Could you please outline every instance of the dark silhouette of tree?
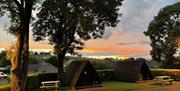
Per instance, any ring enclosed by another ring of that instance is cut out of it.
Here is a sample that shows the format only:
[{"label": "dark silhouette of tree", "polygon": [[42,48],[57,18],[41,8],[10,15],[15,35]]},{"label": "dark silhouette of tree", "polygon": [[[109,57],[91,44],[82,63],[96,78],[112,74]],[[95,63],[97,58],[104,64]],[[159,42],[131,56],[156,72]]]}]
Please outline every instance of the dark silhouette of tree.
[{"label": "dark silhouette of tree", "polygon": [[1,67],[5,67],[9,65],[10,65],[10,60],[7,59],[7,54],[6,56],[7,52],[8,51],[3,51],[1,52],[0,53],[0,65]]},{"label": "dark silhouette of tree", "polygon": [[44,39],[46,37],[48,37],[50,42],[54,47],[54,50],[57,56],[59,68],[58,66],[59,77],[62,84],[63,82],[63,61],[66,53],[77,54],[76,50],[78,50],[83,49],[84,45],[84,42],[90,39],[92,39],[101,38],[105,29],[105,27],[115,27],[118,22],[119,22],[118,17],[119,19],[120,14],[118,14],[119,7],[121,6],[122,2],[122,0],[46,0],[42,5],[42,7],[37,15],[38,16],[38,20],[33,24],[34,29],[33,27],[34,36],[36,41]]},{"label": "dark silhouette of tree", "polygon": [[32,6],[38,1],[36,0],[1,0],[0,3],[0,16],[3,16],[6,11],[7,13],[5,14],[8,14],[11,20],[10,21],[11,24],[10,25],[9,29],[6,30],[15,36],[16,36],[16,45],[14,46],[13,53],[11,61],[12,67],[12,74],[11,87],[11,91],[27,91],[25,90],[26,84],[27,70],[28,66],[29,54],[29,25],[32,17],[31,16],[32,11],[35,7]]},{"label": "dark silhouette of tree", "polygon": [[152,48],[151,53],[152,59],[156,61],[164,63],[168,65],[171,64],[173,64],[174,58],[174,54],[176,53],[178,46],[177,39],[179,35],[176,34],[179,32],[180,32],[180,27],[179,29],[180,23],[180,4],[179,2],[172,5],[168,6],[167,6],[160,10],[158,14],[150,23],[148,29],[144,34],[150,38],[151,42],[151,44],[150,44]]}]

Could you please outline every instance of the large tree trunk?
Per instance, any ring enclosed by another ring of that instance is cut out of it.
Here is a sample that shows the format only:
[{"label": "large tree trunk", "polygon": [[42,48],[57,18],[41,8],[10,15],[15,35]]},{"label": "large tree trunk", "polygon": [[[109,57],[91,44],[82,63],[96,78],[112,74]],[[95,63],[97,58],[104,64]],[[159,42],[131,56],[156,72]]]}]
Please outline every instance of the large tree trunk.
[{"label": "large tree trunk", "polygon": [[64,59],[67,52],[70,46],[74,40],[74,36],[76,27],[74,27],[74,31],[72,33],[69,37],[70,40],[64,48],[60,51],[59,50],[57,54],[58,66],[58,77],[57,75],[58,79],[59,80],[60,80],[62,86],[66,85],[64,81],[65,81],[64,72]]},{"label": "large tree trunk", "polygon": [[22,63],[22,80],[21,78],[22,83],[25,83],[22,85],[23,91],[27,90],[26,89],[26,87],[27,83],[26,85],[27,80],[26,82],[27,78],[28,65],[29,61],[29,32],[30,31],[26,32],[25,33],[24,39],[25,37],[24,42],[24,48],[22,56],[23,54],[22,58],[23,56],[22,60],[23,58]]},{"label": "large tree trunk", "polygon": [[21,71],[22,66],[21,64],[22,60],[22,56],[21,58],[23,48],[24,40],[24,33],[22,31],[18,33],[17,36],[17,41],[16,45],[15,54],[13,55],[13,59],[11,61],[12,67],[12,71],[11,69],[12,73],[12,77],[11,86],[11,91],[23,91],[22,89],[24,88],[20,87],[24,84],[21,82],[22,70]]},{"label": "large tree trunk", "polygon": [[58,80],[60,80],[61,85],[64,86],[65,85],[64,78],[64,67],[63,69],[64,64],[63,66],[64,62],[65,52],[61,53],[63,52],[61,52],[57,54],[58,66],[58,75],[57,76]]},{"label": "large tree trunk", "polygon": [[[26,0],[25,2],[25,6],[23,6],[20,8],[20,12],[19,14],[21,25],[20,23],[19,29],[20,33],[19,33],[16,35],[17,37],[16,51],[14,57],[14,59],[12,61],[12,76],[11,87],[11,91],[27,91],[26,88],[26,83],[28,67],[29,55],[29,26],[31,17],[33,1],[35,0]],[[22,8],[23,7],[25,8]]]},{"label": "large tree trunk", "polygon": [[11,87],[11,91],[26,91],[26,83],[27,71],[28,67],[29,51],[29,32],[24,32],[26,33],[18,34],[17,37],[17,42],[16,46],[17,46],[14,58],[12,61],[12,76]]},{"label": "large tree trunk", "polygon": [[14,59],[11,61],[12,65],[12,76],[11,87],[11,91],[26,91],[26,83],[27,71],[28,67],[29,51],[29,26],[26,27],[22,29],[25,31],[20,32],[22,33],[17,34],[17,38],[16,51],[14,55]]},{"label": "large tree trunk", "polygon": [[26,91],[26,83],[27,73],[28,67],[29,51],[29,30],[25,32],[23,31],[25,33],[18,34],[17,37],[16,52],[15,51],[16,55],[15,53],[14,58],[12,61],[12,76],[11,87],[11,91]]}]

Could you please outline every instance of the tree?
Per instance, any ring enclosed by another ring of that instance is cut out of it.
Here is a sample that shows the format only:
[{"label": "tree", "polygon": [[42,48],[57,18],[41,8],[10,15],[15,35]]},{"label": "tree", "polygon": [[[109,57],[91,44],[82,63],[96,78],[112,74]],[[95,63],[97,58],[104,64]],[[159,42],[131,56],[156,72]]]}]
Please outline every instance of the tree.
[{"label": "tree", "polygon": [[178,38],[180,35],[177,35],[178,32],[180,32],[180,27],[179,29],[180,23],[180,4],[179,2],[172,5],[168,6],[167,6],[160,10],[158,14],[150,23],[148,27],[148,29],[144,34],[150,38],[151,42],[151,44],[150,44],[152,48],[151,53],[152,59],[156,61],[164,63],[168,65],[171,64],[173,64],[174,56],[178,48],[178,41],[177,43]]},{"label": "tree", "polygon": [[7,51],[2,51],[0,54],[0,65],[1,67],[5,67],[11,64],[10,63],[10,62],[7,58],[7,54],[6,56]]},{"label": "tree", "polygon": [[1,0],[0,3],[0,16],[4,15],[4,14],[7,10],[11,20],[11,23],[9,29],[6,30],[15,36],[16,36],[16,43],[14,53],[12,57],[11,63],[12,65],[12,74],[11,87],[11,91],[25,91],[26,80],[28,64],[29,56],[29,25],[32,17],[31,16],[32,10],[34,7],[33,8],[34,3],[38,0]]},{"label": "tree", "polygon": [[122,0],[46,0],[42,5],[42,7],[37,15],[38,19],[33,25],[33,32],[36,41],[41,40],[42,40],[46,37],[49,37],[50,44],[54,45],[54,50],[57,57],[59,67],[58,68],[58,76],[62,84],[63,82],[63,61],[66,53],[77,54],[76,50],[78,50],[83,49],[84,45],[84,41],[86,41],[90,39],[94,39],[102,37],[105,27],[115,27],[118,22],[118,17],[119,19],[120,14],[118,14],[119,7],[121,6],[122,2]]}]

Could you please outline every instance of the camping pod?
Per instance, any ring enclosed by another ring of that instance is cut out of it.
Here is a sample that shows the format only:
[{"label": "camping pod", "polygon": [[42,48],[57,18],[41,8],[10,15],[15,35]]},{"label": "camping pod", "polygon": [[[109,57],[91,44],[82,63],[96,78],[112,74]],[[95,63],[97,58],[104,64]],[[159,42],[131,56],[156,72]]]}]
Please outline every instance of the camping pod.
[{"label": "camping pod", "polygon": [[80,88],[95,87],[102,86],[101,83],[100,79],[96,71],[92,65],[89,61],[71,61],[67,63],[69,64],[68,65],[66,64],[64,68],[65,70],[65,83],[66,85],[71,87],[72,88],[76,88],[76,89]]},{"label": "camping pod", "polygon": [[119,61],[121,62],[117,62],[115,63],[114,72],[114,80],[125,81],[131,82],[135,82],[145,80],[152,80],[153,78],[150,70],[145,61]]}]

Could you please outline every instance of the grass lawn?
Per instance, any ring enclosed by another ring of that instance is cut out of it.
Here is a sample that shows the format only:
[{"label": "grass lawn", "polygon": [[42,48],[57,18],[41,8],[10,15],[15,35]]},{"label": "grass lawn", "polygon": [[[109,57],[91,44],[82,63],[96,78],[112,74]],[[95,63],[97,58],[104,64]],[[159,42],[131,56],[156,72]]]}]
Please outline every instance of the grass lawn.
[{"label": "grass lawn", "polygon": [[10,89],[10,85],[7,81],[7,83],[0,83],[0,91],[9,91]]},{"label": "grass lawn", "polygon": [[[164,87],[160,85],[156,85],[152,82],[142,83],[133,83],[127,82],[113,81],[108,81],[103,83],[106,90],[107,91],[125,91],[129,90],[142,89],[155,88],[162,87]],[[174,82],[173,85],[164,85],[167,86],[180,86],[180,82]]]},{"label": "grass lawn", "polygon": [[[105,81],[107,82],[103,82],[103,87],[93,88],[86,89],[76,90],[70,90],[70,88],[65,88],[63,87],[59,90],[62,91],[126,91],[130,90],[143,89],[153,88],[164,87],[160,85],[154,85],[153,82],[143,83],[132,83],[128,82],[114,81]],[[174,82],[173,85],[166,85],[164,86],[169,86],[180,85],[180,82]],[[39,91],[41,90],[37,90],[35,91]],[[48,90],[51,91],[53,90]]]},{"label": "grass lawn", "polygon": [[[100,87],[96,88],[85,89],[77,90],[70,90],[70,88],[67,88],[63,87],[59,90],[62,91],[125,91],[137,89],[144,89],[149,88],[164,87],[160,85],[153,85],[152,82],[144,83],[132,83],[128,82],[112,81],[105,81],[107,82],[103,82],[103,85],[105,86],[98,88]],[[7,91],[9,90],[1,90],[2,88],[6,88],[7,89],[9,86],[9,84],[5,83],[4,84],[0,84],[0,90],[1,91]],[[165,85],[168,86],[180,85],[180,82],[174,82],[173,85]],[[37,90],[31,90],[34,91],[42,91],[39,89],[35,89]],[[48,91],[53,91],[52,89]]]},{"label": "grass lawn", "polygon": [[150,88],[159,87],[159,85],[153,85],[150,83],[133,83],[127,82],[113,81],[108,81],[103,83],[105,88],[106,88],[107,91],[124,91],[128,90],[137,89]]}]

